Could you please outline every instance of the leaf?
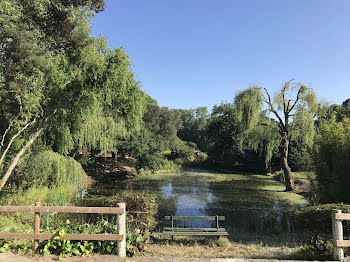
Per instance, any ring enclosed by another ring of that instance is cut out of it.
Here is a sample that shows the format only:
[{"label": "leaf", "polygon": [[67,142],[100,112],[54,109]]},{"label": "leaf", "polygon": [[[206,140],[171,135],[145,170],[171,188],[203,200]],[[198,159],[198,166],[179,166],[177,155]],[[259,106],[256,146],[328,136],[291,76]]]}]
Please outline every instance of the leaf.
[{"label": "leaf", "polygon": [[76,255],[81,255],[80,251],[76,248],[73,248],[72,251],[73,254]]}]

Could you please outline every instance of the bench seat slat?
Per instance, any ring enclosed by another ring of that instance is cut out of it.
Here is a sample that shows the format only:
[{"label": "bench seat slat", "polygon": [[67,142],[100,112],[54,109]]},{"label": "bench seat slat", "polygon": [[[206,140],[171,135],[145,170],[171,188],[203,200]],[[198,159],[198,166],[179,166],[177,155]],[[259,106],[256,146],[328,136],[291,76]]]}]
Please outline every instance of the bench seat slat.
[{"label": "bench seat slat", "polygon": [[[216,216],[173,216],[173,220],[199,220],[214,221],[216,220]],[[218,220],[225,220],[225,216],[218,216]],[[165,220],[171,220],[171,216],[165,216]]]},{"label": "bench seat slat", "polygon": [[228,236],[228,234],[225,230],[225,232],[176,232],[166,231],[162,233],[165,235],[170,235],[177,236],[175,235],[182,236]]},{"label": "bench seat slat", "polygon": [[164,227],[163,231],[178,231],[182,232],[187,231],[191,232],[192,231],[215,231],[213,232],[220,231],[226,231],[226,229],[224,228],[178,228]]}]

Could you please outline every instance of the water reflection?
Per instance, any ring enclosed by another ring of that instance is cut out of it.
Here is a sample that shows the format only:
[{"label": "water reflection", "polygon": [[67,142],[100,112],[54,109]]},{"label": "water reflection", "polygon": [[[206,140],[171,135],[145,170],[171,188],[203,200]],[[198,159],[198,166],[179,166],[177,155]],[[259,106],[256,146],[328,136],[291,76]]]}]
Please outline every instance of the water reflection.
[{"label": "water reflection", "polygon": [[[296,207],[287,204],[282,200],[272,200],[265,197],[269,192],[244,186],[248,183],[250,178],[244,177],[242,181],[237,180],[220,182],[214,180],[196,176],[186,173],[186,174],[174,176],[165,176],[158,179],[146,179],[131,181],[127,181],[122,184],[120,189],[135,191],[144,191],[158,194],[160,199],[159,208],[159,221],[163,220],[165,215],[192,216],[223,215],[227,219],[221,223],[227,230],[233,238],[236,235],[241,237],[242,234],[256,236],[269,234],[274,235],[286,234],[291,235],[296,229],[293,213]],[[213,221],[187,221],[178,226],[193,227],[207,227],[214,226]]]}]

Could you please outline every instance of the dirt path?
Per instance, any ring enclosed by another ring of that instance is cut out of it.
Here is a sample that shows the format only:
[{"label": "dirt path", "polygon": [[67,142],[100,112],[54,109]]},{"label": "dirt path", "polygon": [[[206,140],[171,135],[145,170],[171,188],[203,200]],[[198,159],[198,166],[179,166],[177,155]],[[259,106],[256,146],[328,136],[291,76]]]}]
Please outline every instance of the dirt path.
[{"label": "dirt path", "polygon": [[[115,261],[126,262],[128,261],[133,262],[190,262],[252,262],[270,262],[268,261],[277,262],[290,262],[295,260],[288,260],[266,259],[245,259],[223,258],[214,258],[210,259],[206,258],[192,258],[170,257],[146,257],[124,258],[119,258],[115,256],[107,255],[96,255],[77,257],[70,257],[63,260],[59,260],[57,256],[48,256],[44,257],[38,256],[27,256],[17,255],[11,252],[0,253],[0,262],[33,262],[37,261],[42,262],[52,262],[56,261],[77,262],[117,262]],[[307,262],[301,260],[297,262]],[[345,259],[345,261],[350,261],[349,259]]]}]

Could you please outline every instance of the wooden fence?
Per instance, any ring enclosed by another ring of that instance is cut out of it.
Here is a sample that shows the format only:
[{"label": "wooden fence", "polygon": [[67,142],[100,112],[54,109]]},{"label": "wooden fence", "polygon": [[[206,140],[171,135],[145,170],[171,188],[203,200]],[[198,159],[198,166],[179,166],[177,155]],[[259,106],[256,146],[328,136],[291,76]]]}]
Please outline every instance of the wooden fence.
[{"label": "wooden fence", "polygon": [[[117,241],[118,255],[120,257],[126,257],[126,228],[125,207],[125,203],[118,203],[118,207],[77,207],[41,206],[40,202],[36,202],[34,206],[0,206],[0,213],[27,212],[34,212],[34,233],[0,233],[0,239],[34,239],[34,250],[37,250],[40,240],[46,240],[53,239],[57,236],[63,239],[74,240],[80,240]],[[113,214],[117,215],[117,234],[67,234],[63,236],[59,236],[55,233],[40,233],[40,219],[41,213],[76,213],[84,214],[88,213],[93,214]]]},{"label": "wooden fence", "polygon": [[342,221],[345,220],[350,220],[350,213],[344,213],[343,214],[341,210],[333,210],[332,213],[332,229],[334,245],[334,260],[340,260],[344,259],[344,253],[343,248],[346,247],[350,247],[350,240],[344,240],[343,237],[343,228]]}]

